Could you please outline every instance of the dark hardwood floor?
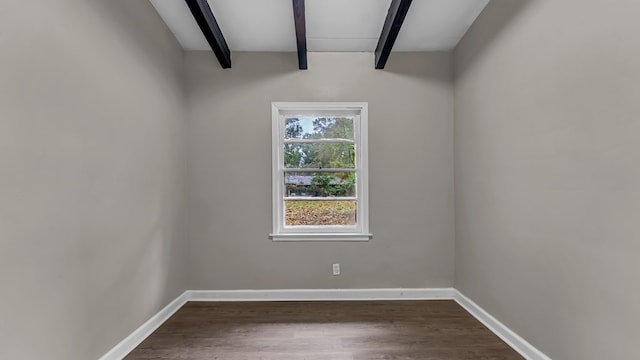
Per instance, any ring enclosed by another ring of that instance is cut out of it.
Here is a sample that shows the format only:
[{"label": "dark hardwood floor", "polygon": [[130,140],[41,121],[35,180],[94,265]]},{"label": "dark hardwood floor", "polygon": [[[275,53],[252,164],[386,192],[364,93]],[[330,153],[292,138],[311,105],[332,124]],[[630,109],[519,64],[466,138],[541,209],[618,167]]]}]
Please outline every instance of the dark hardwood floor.
[{"label": "dark hardwood floor", "polygon": [[447,359],[457,360],[524,359],[452,300],[436,301],[376,301],[310,302],[189,302],[125,358],[129,360],[140,359],[219,360],[360,360],[391,359],[395,360],[422,359],[426,360]]}]

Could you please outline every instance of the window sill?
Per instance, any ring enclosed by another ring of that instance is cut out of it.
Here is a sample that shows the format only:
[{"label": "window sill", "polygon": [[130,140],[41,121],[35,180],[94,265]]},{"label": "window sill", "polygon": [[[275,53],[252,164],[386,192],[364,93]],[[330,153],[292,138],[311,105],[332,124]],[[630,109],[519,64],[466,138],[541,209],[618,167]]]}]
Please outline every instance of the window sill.
[{"label": "window sill", "polygon": [[361,242],[370,240],[373,236],[372,234],[364,233],[292,233],[288,234],[270,234],[269,238],[274,241],[298,242],[303,241],[332,241],[336,242],[359,241]]}]

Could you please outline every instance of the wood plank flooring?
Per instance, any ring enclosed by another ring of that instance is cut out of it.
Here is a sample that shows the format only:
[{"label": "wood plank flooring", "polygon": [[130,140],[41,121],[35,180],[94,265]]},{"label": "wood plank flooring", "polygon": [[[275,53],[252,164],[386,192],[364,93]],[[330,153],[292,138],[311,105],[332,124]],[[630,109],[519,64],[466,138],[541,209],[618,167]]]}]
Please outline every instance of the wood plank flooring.
[{"label": "wood plank flooring", "polygon": [[183,360],[362,360],[441,360],[502,360],[523,358],[452,300],[432,301],[258,302],[188,302],[148,338],[124,359],[131,360],[170,359]]}]

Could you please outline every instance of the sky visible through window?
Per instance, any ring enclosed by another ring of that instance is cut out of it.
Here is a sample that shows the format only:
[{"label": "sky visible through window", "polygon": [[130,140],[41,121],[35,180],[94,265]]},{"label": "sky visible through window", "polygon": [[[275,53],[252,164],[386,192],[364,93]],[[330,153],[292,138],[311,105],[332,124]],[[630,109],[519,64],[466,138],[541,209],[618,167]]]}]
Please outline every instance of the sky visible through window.
[{"label": "sky visible through window", "polygon": [[299,117],[300,121],[299,124],[302,126],[304,135],[305,134],[309,134],[313,133],[313,121],[316,117]]}]

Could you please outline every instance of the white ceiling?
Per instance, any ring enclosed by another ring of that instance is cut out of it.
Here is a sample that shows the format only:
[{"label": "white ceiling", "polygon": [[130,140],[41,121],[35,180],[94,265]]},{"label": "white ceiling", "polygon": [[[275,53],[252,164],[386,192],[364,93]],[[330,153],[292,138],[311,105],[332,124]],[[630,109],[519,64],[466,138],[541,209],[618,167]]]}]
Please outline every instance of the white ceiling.
[{"label": "white ceiling", "polygon": [[[374,52],[391,0],[306,0],[307,51]],[[291,0],[208,0],[229,47],[233,51],[297,51]],[[414,0],[392,51],[447,51],[453,49],[490,0]],[[150,0],[185,50],[211,50],[193,18],[185,2],[181,0]]]}]

